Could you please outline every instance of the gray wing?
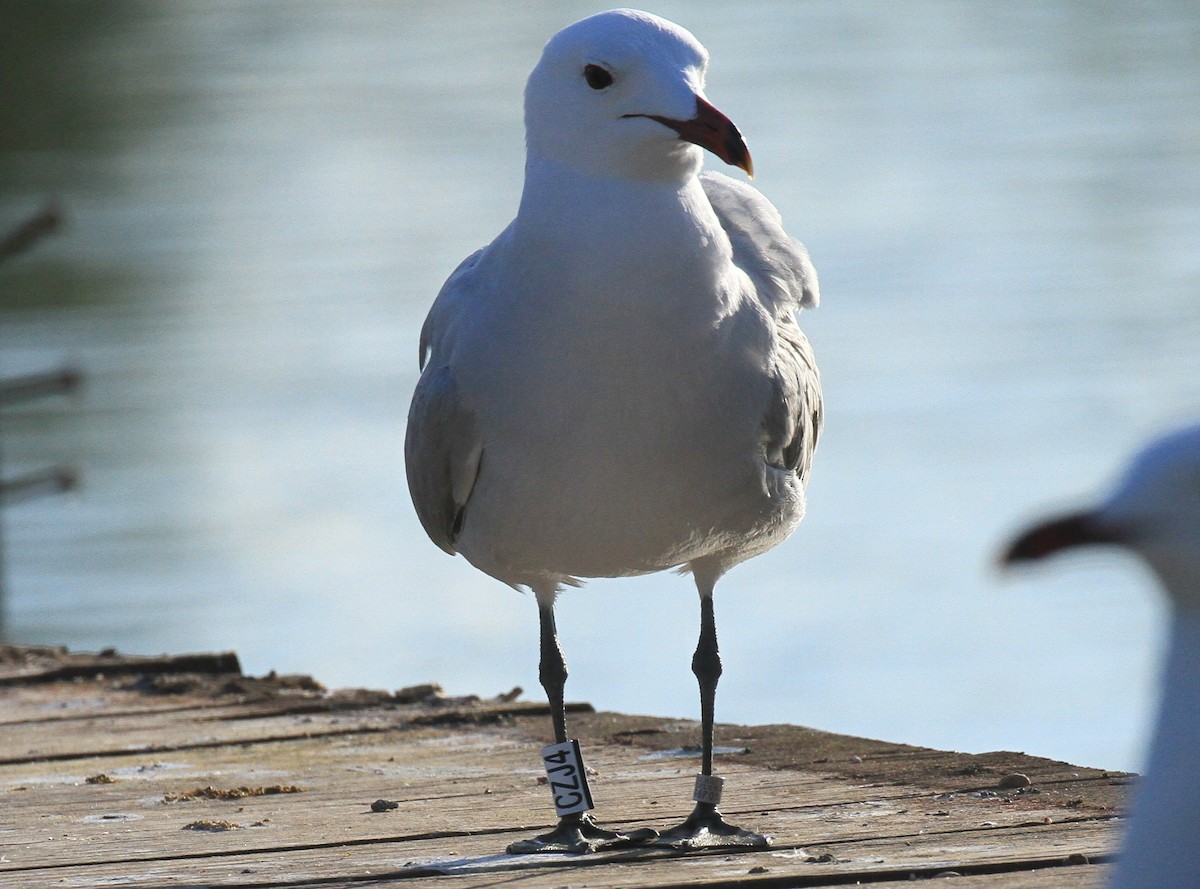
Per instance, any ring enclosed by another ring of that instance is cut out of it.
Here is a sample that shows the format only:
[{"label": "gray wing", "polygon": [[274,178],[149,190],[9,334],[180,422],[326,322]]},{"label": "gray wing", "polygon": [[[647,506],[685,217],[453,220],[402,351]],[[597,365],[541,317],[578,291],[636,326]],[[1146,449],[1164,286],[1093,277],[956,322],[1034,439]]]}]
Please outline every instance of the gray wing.
[{"label": "gray wing", "polygon": [[457,384],[450,361],[456,321],[478,297],[475,285],[479,278],[471,273],[484,251],[480,251],[465,260],[444,284],[423,326],[419,346],[419,358],[423,371],[415,390],[409,412],[405,448],[406,470],[410,494],[420,521],[432,541],[449,554],[456,554],[455,543],[461,531],[466,510],[482,462],[483,440],[474,412]]},{"label": "gray wing", "polygon": [[454,545],[461,531],[469,498],[477,477],[482,459],[483,443],[473,413],[461,398],[450,368],[430,365],[423,374],[416,388],[409,413],[405,449],[406,468],[410,494],[423,527],[435,544],[452,555],[456,552]]},{"label": "gray wing", "polygon": [[809,343],[797,324],[790,318],[780,324],[781,354],[773,370],[774,397],[763,422],[767,460],[771,465],[795,471],[803,484],[807,484],[814,454],[823,423],[823,400],[815,358]]},{"label": "gray wing", "polygon": [[818,277],[805,248],[784,231],[780,214],[766,198],[751,186],[717,173],[707,172],[700,177],[703,188],[733,247],[733,262],[748,275],[764,308],[775,318],[778,346],[770,369],[774,395],[763,420],[764,447],[769,464],[796,472],[806,484],[823,420],[823,403],[819,375],[811,346],[796,321],[796,315],[802,307],[815,307],[819,301]]},{"label": "gray wing", "polygon": [[817,276],[806,249],[784,231],[780,213],[760,192],[746,184],[719,173],[705,171],[700,178],[704,191],[733,246],[734,262],[748,274],[757,287],[760,299],[779,314],[784,311],[817,306],[819,301]]}]

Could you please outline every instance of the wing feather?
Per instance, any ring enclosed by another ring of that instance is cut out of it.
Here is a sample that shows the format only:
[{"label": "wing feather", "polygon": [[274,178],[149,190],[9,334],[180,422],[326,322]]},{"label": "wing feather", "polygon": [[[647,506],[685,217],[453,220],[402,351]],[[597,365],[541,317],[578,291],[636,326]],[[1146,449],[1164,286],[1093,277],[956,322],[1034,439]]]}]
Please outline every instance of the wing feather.
[{"label": "wing feather", "polygon": [[405,448],[406,468],[410,494],[423,527],[435,544],[450,554],[456,553],[454,545],[461,531],[468,503],[482,462],[483,444],[473,413],[461,398],[450,369],[444,366],[424,372],[415,390],[409,414]]},{"label": "wing feather", "polygon": [[763,419],[764,447],[768,464],[795,471],[806,484],[823,421],[823,399],[813,350],[796,320],[796,315],[803,307],[814,307],[820,302],[817,275],[805,247],[785,233],[779,211],[760,193],[749,185],[718,173],[706,172],[700,177],[705,192],[732,245],[734,263],[748,275],[764,308],[775,318],[778,341],[770,370],[774,395]]},{"label": "wing feather", "polygon": [[459,388],[450,363],[456,323],[480,297],[475,267],[486,252],[486,247],[464,260],[443,286],[422,327],[419,344],[419,361],[422,371],[409,410],[405,449],[406,471],[411,498],[424,529],[435,544],[450,554],[456,554],[455,545],[463,526],[470,497],[482,464],[484,441],[474,412]]},{"label": "wing feather", "polygon": [[758,289],[760,299],[779,314],[785,311],[817,306],[819,301],[817,274],[805,247],[786,233],[778,210],[759,192],[751,186],[719,173],[705,172],[700,177],[705,193],[733,246],[734,262],[748,274]]}]

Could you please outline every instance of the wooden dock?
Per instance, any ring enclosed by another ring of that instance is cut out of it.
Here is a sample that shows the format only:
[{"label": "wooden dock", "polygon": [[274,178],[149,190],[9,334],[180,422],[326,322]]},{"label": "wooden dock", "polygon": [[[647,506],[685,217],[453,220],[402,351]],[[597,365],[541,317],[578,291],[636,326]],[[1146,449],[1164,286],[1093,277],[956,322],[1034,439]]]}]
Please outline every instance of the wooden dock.
[{"label": "wooden dock", "polygon": [[[446,887],[736,887],[911,886],[913,880],[958,875],[953,886],[1056,889],[1101,886],[1120,823],[1116,813],[1131,777],[1007,752],[969,755],[843,736],[792,726],[718,726],[718,772],[727,777],[724,812],[774,837],[771,851],[679,854],[645,848],[576,857],[505,855],[506,844],[550,827],[554,818],[537,751],[549,734],[544,704],[519,702],[512,693],[489,699],[450,699],[428,686],[393,693],[362,690],[325,691],[308,676],[245,677],[232,654],[144,658],[70,653],[54,648],[0,647],[0,886],[21,889],[44,887],[358,887],[384,885]],[[601,822],[666,828],[688,814],[698,728],[691,722],[593,712],[587,705],[574,705],[570,723],[584,747]]]}]

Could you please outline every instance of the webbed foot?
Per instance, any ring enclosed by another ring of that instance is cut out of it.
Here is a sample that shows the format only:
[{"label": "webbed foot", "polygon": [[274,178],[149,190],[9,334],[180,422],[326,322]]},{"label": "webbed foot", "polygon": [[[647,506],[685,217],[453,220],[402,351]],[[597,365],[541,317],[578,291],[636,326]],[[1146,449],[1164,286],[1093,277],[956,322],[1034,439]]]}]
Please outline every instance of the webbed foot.
[{"label": "webbed foot", "polygon": [[769,849],[769,837],[727,823],[714,804],[699,801],[690,816],[679,826],[659,834],[652,844],[681,850],[737,847],[749,849]]},{"label": "webbed foot", "polygon": [[563,816],[554,830],[530,839],[512,843],[506,848],[509,854],[553,853],[584,854],[610,849],[623,848],[648,843],[658,836],[657,830],[641,829],[626,831],[611,831],[600,828],[590,814],[580,813]]}]

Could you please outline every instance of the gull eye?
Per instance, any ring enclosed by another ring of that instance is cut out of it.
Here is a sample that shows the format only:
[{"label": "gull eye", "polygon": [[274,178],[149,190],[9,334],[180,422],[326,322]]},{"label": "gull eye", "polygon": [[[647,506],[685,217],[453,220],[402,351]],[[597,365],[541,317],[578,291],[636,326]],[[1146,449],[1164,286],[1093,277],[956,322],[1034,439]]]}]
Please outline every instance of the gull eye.
[{"label": "gull eye", "polygon": [[583,70],[583,75],[589,86],[594,90],[602,90],[613,84],[613,77],[611,73],[601,66],[594,64],[586,64]]}]

